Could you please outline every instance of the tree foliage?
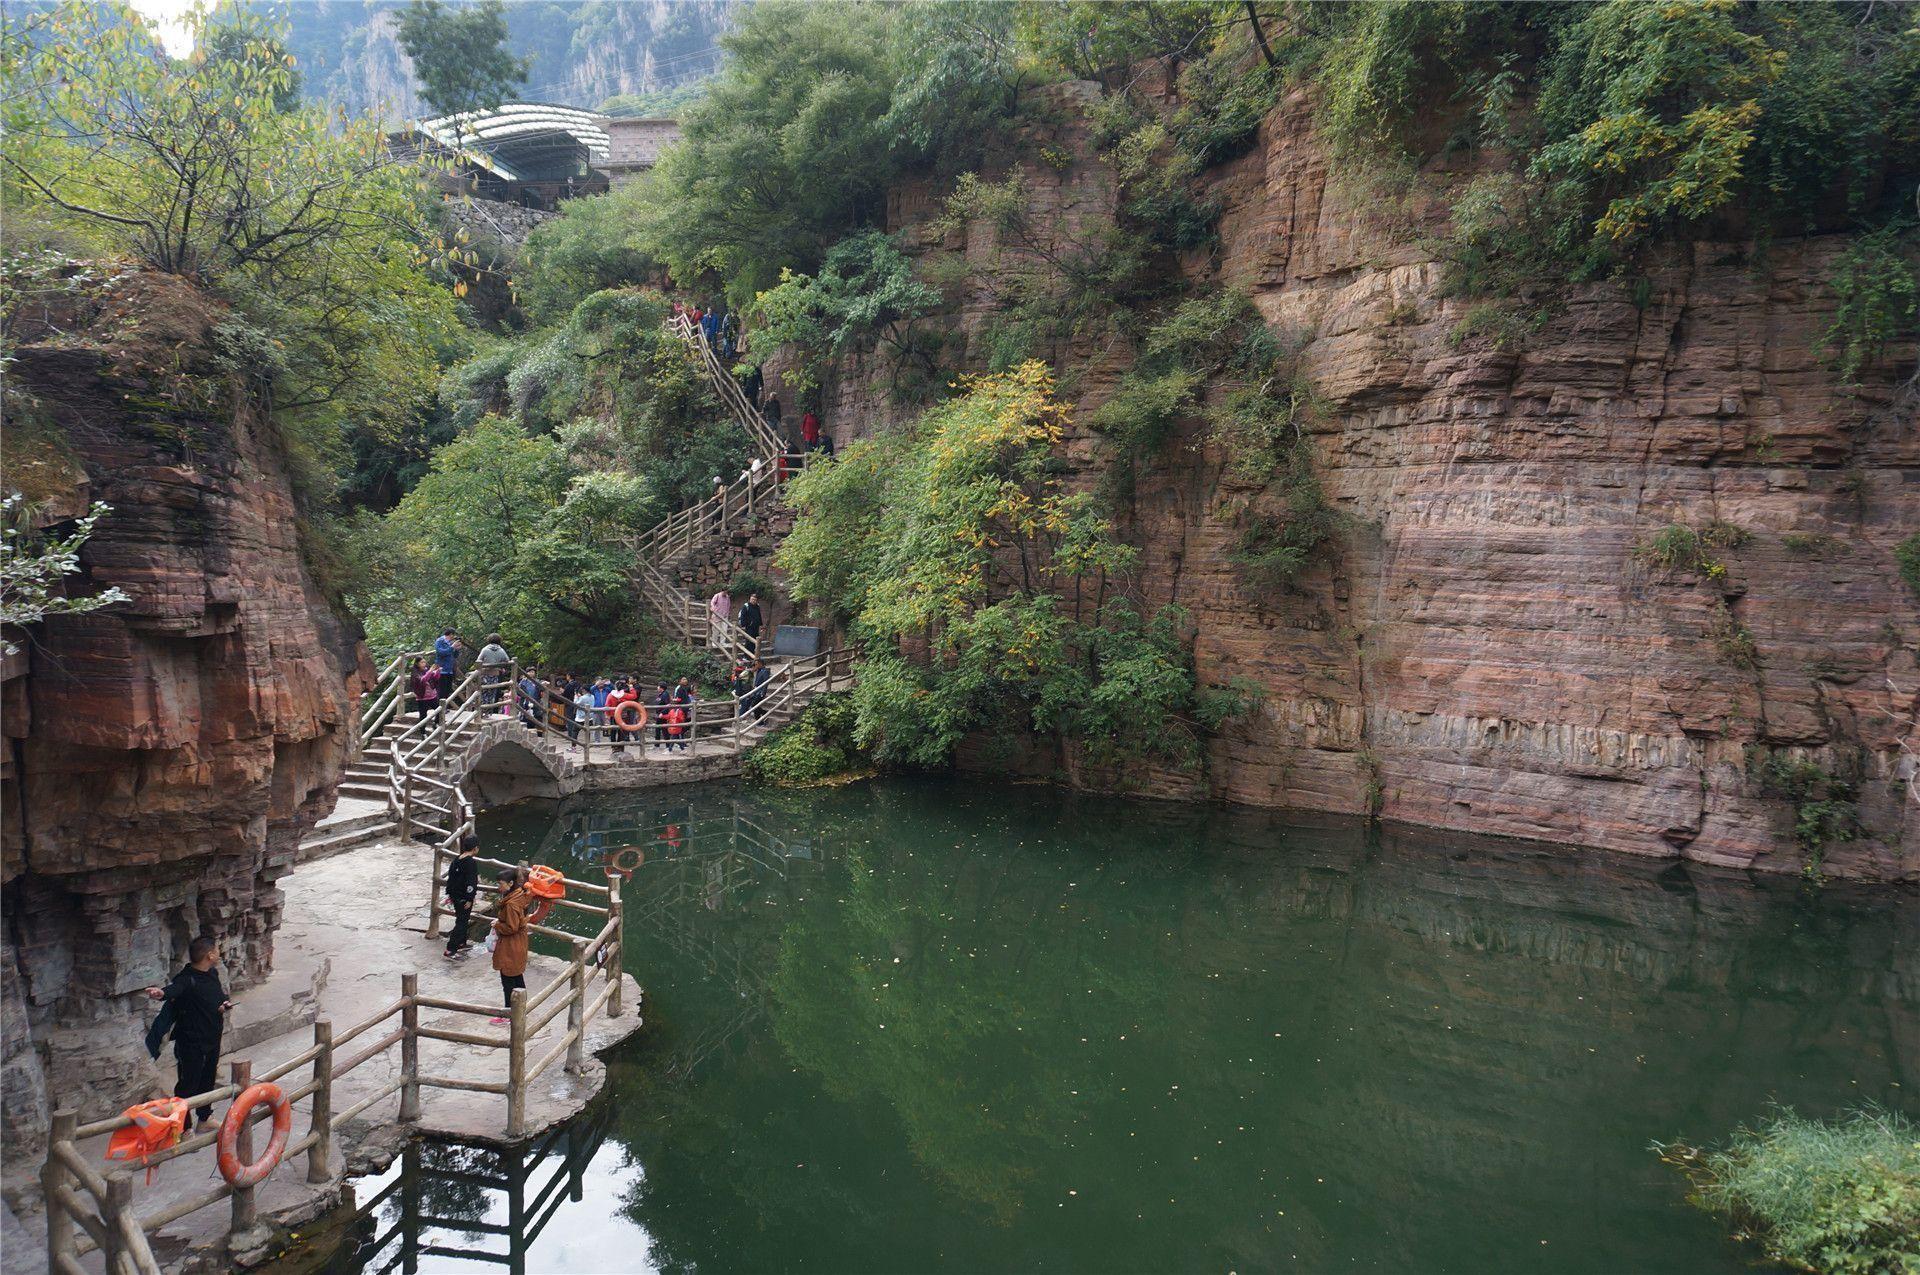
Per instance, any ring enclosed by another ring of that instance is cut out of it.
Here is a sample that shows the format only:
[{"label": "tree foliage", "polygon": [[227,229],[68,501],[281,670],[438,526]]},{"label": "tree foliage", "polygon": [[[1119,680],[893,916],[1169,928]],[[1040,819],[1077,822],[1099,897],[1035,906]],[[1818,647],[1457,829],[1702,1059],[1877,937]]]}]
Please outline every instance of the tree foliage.
[{"label": "tree foliage", "polygon": [[1903,6],[1846,3],[1812,6],[1708,0],[1668,5],[1625,0],[1572,6],[1398,2],[1315,6],[1305,21],[1288,26],[1285,63],[1316,85],[1329,133],[1359,163],[1370,150],[1420,159],[1455,144],[1496,146],[1514,153],[1526,186],[1508,199],[1510,230],[1501,243],[1535,277],[1601,274],[1663,235],[1698,231],[1720,218],[1752,234],[1797,233],[1816,226],[1874,228],[1901,209],[1920,174],[1920,43]]},{"label": "tree foliage", "polygon": [[436,454],[431,470],[385,519],[362,518],[354,542],[367,584],[351,599],[368,621],[370,641],[379,649],[410,649],[450,624],[473,633],[498,631],[521,658],[631,662],[640,632],[630,595],[625,537],[645,526],[651,502],[644,480],[632,475],[586,470],[574,464],[558,439],[530,435],[512,420],[490,415]]},{"label": "tree foliage", "polygon": [[178,62],[161,53],[138,14],[122,6],[67,2],[29,32],[10,27],[0,47],[13,92],[8,99],[8,144],[0,156],[11,221],[52,228],[92,255],[132,258],[154,270],[190,276],[218,292],[235,310],[219,333],[229,362],[273,413],[310,496],[326,496],[353,437],[403,431],[427,396],[442,358],[460,341],[453,299],[434,269],[459,249],[442,238],[416,172],[391,160],[373,120],[336,118],[288,100],[298,78],[275,27],[239,9],[189,14],[197,52]]},{"label": "tree foliage", "polygon": [[499,105],[528,79],[528,59],[516,59],[506,51],[507,29],[502,0],[484,0],[454,8],[435,0],[413,0],[397,19],[396,32],[399,43],[411,61],[425,100],[443,115],[491,110]]},{"label": "tree foliage", "polygon": [[682,140],[645,179],[636,240],[644,250],[667,264],[681,283],[716,280],[738,308],[779,282],[783,268],[811,275],[838,239],[881,222],[888,185],[906,171],[932,165],[947,171],[976,159],[1012,116],[1022,71],[1007,6],[979,2],[898,6],[869,3],[813,4],[792,0],[768,0],[745,9],[736,30],[722,40],[731,57],[704,97],[684,116]]},{"label": "tree foliage", "polygon": [[783,266],[810,272],[839,234],[877,218],[890,172],[891,133],[883,123],[898,79],[891,55],[892,10],[869,4],[819,5],[773,0],[747,9],[737,29],[723,40],[731,59],[706,96],[684,119],[682,137],[643,182],[647,196],[640,210],[640,241],[684,282],[710,272],[724,282],[737,305],[776,283]]},{"label": "tree foliage", "polygon": [[[811,276],[784,271],[779,285],[760,294],[755,303],[759,340],[795,346],[805,358],[801,370],[877,343],[890,350],[897,365],[916,360],[925,374],[934,372],[925,342],[916,339],[915,321],[933,311],[941,301],[938,291],[917,279],[912,264],[892,236],[868,230],[843,239],[828,252],[817,274]],[[787,378],[789,386],[797,379],[791,371]]]},{"label": "tree foliage", "polygon": [[856,692],[857,740],[885,762],[940,765],[967,732],[980,729],[1004,741],[1039,731],[1068,736],[1102,763],[1153,755],[1188,764],[1198,759],[1193,682],[1184,614],[1173,608],[1143,619],[1126,594],[1136,552],[1117,541],[1087,495],[1070,491],[1055,472],[1054,455],[1067,421],[1044,365],[1033,361],[1004,374],[969,381],[962,394],[899,431],[856,443],[836,463],[807,470],[791,491],[800,516],[779,554],[796,597],[818,601],[842,615],[866,654]]},{"label": "tree foliage", "polygon": [[[15,524],[22,498],[11,490],[0,498],[0,632],[32,626],[52,614],[84,614],[128,599],[127,593],[115,586],[93,594],[71,595],[64,591],[62,581],[80,570],[80,552],[100,518],[111,512],[111,507],[99,501],[64,534],[36,536]],[[19,650],[10,638],[0,637],[0,649],[10,656]]]}]

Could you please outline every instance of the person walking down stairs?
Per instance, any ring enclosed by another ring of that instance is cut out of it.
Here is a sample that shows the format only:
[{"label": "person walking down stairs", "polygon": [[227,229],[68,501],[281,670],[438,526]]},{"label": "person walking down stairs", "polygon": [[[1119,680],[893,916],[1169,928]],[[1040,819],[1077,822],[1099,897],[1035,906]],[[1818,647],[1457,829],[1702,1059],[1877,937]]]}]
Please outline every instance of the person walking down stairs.
[{"label": "person walking down stairs", "polygon": [[723,585],[715,591],[708,601],[709,612],[712,618],[709,624],[709,637],[708,644],[710,649],[719,650],[724,649],[724,643],[721,623],[729,620],[732,613],[732,600],[728,588]]},{"label": "person walking down stairs", "polygon": [[752,592],[740,612],[737,623],[747,635],[749,648],[756,656],[759,652],[759,637],[763,624],[763,617],[757,592]]}]

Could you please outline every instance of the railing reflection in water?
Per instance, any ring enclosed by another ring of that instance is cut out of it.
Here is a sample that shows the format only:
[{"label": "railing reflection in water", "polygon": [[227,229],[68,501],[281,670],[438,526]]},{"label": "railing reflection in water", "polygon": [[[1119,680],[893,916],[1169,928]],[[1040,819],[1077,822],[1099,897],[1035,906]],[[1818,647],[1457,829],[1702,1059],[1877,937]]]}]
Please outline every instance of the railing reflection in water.
[{"label": "railing reflection in water", "polygon": [[[623,809],[596,803],[583,809],[558,812],[535,857],[553,863],[601,864],[624,897],[623,919],[638,942],[673,961],[678,970],[714,980],[734,994],[733,1009],[721,1019],[682,1026],[650,1066],[662,1081],[680,1081],[760,1019],[768,1006],[767,982],[775,954],[768,947],[778,929],[738,923],[772,894],[787,897],[801,893],[829,856],[824,844],[808,830],[796,832],[785,820],[744,797],[675,804],[650,801]],[[656,980],[662,973],[656,966],[647,973]]]},{"label": "railing reflection in water", "polygon": [[375,1192],[359,1209],[351,1227],[356,1233],[327,1266],[327,1272],[411,1273],[426,1269],[445,1269],[448,1261],[504,1268],[516,1275],[549,1265],[529,1266],[529,1255],[564,1204],[583,1202],[588,1168],[608,1136],[614,1113],[613,1103],[603,1099],[566,1124],[525,1145],[507,1147],[427,1137],[411,1139],[386,1173],[360,1186]]}]

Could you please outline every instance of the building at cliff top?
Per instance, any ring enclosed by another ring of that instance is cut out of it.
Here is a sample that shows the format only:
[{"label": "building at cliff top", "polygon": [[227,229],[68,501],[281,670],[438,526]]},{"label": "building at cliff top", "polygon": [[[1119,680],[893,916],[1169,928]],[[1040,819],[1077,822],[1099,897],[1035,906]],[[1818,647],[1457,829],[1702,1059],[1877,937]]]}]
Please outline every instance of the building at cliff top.
[{"label": "building at cliff top", "polygon": [[564,105],[543,103],[508,103],[488,111],[449,115],[414,123],[389,136],[389,145],[400,155],[428,155],[447,163],[450,186],[486,199],[551,210],[562,199],[600,192],[653,166],[664,148],[678,136],[678,122],[664,119],[618,119]]}]

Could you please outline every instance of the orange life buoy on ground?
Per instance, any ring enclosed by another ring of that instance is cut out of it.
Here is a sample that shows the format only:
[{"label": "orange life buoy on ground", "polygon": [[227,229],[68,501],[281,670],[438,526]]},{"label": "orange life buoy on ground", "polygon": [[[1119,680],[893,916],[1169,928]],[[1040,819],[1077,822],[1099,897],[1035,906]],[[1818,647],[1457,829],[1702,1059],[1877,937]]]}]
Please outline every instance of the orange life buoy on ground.
[{"label": "orange life buoy on ground", "polygon": [[152,1168],[149,1162],[151,1156],[177,1145],[184,1131],[190,1109],[183,1098],[170,1097],[137,1104],[125,1110],[122,1114],[134,1123],[113,1132],[105,1153],[106,1160],[130,1160],[148,1168],[148,1181],[151,1182]]},{"label": "orange life buoy on ground", "polygon": [[565,896],[565,884],[563,875],[559,869],[546,865],[536,865],[531,868],[526,888],[538,901],[527,914],[527,918],[531,923],[538,924],[550,913],[554,901]]},{"label": "orange life buoy on ground", "polygon": [[[625,730],[640,730],[647,724],[648,716],[645,708],[637,702],[627,701],[619,705],[614,714],[616,724]],[[632,717],[628,716],[632,709]]]},{"label": "orange life buoy on ground", "polygon": [[[217,1161],[220,1172],[228,1183],[235,1186],[253,1186],[264,1180],[280,1161],[290,1136],[292,1120],[291,1106],[278,1084],[260,1083],[249,1086],[235,1101],[223,1120],[217,1136]],[[272,1109],[272,1133],[261,1157],[250,1164],[243,1164],[238,1160],[237,1139],[254,1107],[266,1102]]]}]

